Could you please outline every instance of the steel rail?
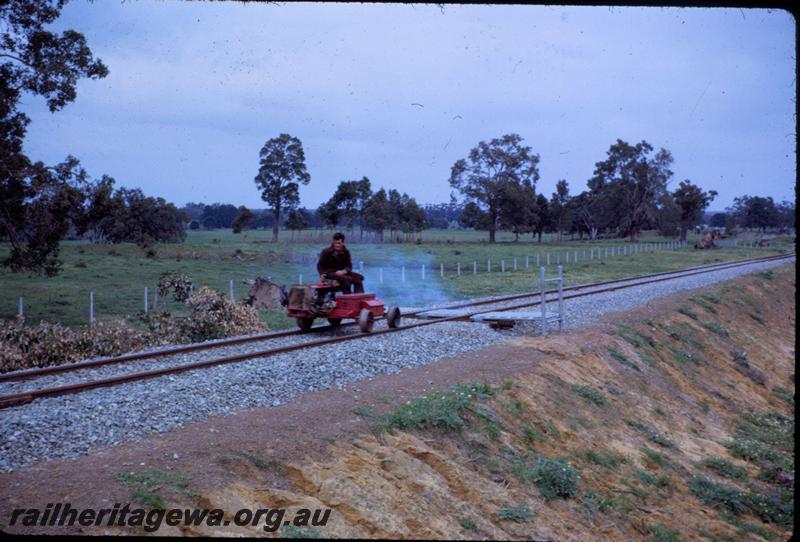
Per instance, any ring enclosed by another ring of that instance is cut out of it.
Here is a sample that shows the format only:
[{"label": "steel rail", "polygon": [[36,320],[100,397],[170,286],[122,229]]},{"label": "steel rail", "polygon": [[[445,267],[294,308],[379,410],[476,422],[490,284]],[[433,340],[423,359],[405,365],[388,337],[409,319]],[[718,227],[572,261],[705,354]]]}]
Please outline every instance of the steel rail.
[{"label": "steel rail", "polygon": [[[39,377],[51,374],[68,372],[139,360],[144,360],[241,344],[264,341],[288,336],[303,335],[309,333],[301,330],[283,330],[263,334],[233,337],[219,340],[197,343],[141,352],[134,352],[122,355],[43,367],[39,367],[4,373],[0,373],[0,382],[13,381]],[[568,291],[666,275],[671,275],[697,269],[716,269],[736,263],[754,263],[783,257],[783,254],[754,259],[744,259],[693,267],[680,270],[662,272],[565,287],[563,291]],[[404,317],[413,317],[431,310],[445,310],[505,302],[540,295],[541,292],[528,292],[489,299],[446,305],[435,309],[422,309],[403,314]],[[337,327],[351,327],[357,325],[357,321],[336,326],[326,325],[313,327],[311,331],[328,331]],[[555,292],[557,290],[546,290],[546,294]]]},{"label": "steel rail", "polygon": [[[30,402],[37,398],[60,395],[160,376],[260,357],[266,357],[308,348],[317,347],[340,342],[401,331],[451,321],[463,320],[482,312],[476,311],[465,315],[460,315],[417,322],[396,328],[386,328],[366,334],[358,334],[322,339],[310,342],[196,362],[177,366],[158,369],[92,381],[17,393],[0,397],[0,409],[7,408]],[[694,268],[691,272],[672,277],[661,276],[645,281],[576,293],[564,297],[568,299],[598,294],[642,285],[712,272],[721,269],[717,267],[712,269],[702,269]],[[725,264],[724,268],[738,267],[766,260],[782,260],[794,257],[794,253],[769,258]],[[518,308],[539,305],[540,301],[529,302],[486,312],[499,312],[512,310]],[[584,289],[593,285],[583,285]]]}]

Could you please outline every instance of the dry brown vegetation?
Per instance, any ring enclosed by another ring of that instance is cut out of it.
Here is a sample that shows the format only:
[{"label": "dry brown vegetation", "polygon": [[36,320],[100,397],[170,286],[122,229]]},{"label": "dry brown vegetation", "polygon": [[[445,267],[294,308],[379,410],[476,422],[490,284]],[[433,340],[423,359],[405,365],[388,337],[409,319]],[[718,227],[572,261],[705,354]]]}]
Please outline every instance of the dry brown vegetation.
[{"label": "dry brown vegetation", "polygon": [[232,302],[222,294],[206,287],[200,287],[190,295],[187,289],[185,301],[190,313],[184,317],[178,317],[164,311],[153,311],[139,316],[146,329],[136,328],[126,321],[100,322],[74,329],[44,321],[34,325],[26,325],[20,320],[0,320],[0,372],[28,368],[62,364],[102,356],[112,356],[158,346],[195,342],[267,331],[267,326],[261,323],[256,310],[242,303]]},{"label": "dry brown vegetation", "polygon": [[198,497],[202,505],[232,511],[243,507],[333,508],[329,525],[282,534],[395,538],[475,538],[557,540],[737,540],[787,540],[793,527],[795,272],[794,267],[743,277],[649,320],[629,322],[611,334],[595,331],[517,339],[521,344],[547,354],[547,360],[504,382],[462,385],[428,394],[403,405],[375,405],[375,434],[331,445],[329,460],[282,464],[293,488],[275,489],[261,479],[237,483]]}]

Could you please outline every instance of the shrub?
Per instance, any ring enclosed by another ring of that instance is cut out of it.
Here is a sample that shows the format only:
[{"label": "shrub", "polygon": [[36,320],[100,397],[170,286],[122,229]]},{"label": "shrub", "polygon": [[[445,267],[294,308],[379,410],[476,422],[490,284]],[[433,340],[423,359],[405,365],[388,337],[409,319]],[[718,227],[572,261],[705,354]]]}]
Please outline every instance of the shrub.
[{"label": "shrub", "polygon": [[497,513],[498,518],[502,520],[508,520],[523,523],[527,522],[532,518],[532,514],[526,504],[514,507],[502,507]]},{"label": "shrub", "polygon": [[588,402],[601,406],[606,406],[606,401],[603,393],[590,387],[582,385],[573,385],[572,390]]},{"label": "shrub", "polygon": [[747,476],[747,471],[743,468],[732,464],[726,460],[718,458],[710,458],[702,462],[701,465],[723,477],[736,480],[746,480]]},{"label": "shrub", "polygon": [[448,430],[460,430],[467,425],[466,415],[474,401],[487,398],[495,394],[495,390],[486,384],[467,386],[459,383],[446,390],[436,390],[429,392],[418,398],[408,401],[380,419],[378,425],[379,430],[386,431],[393,429],[414,429],[427,427]]},{"label": "shrub", "polygon": [[733,487],[717,484],[704,477],[696,476],[689,481],[688,486],[692,493],[707,505],[716,508],[722,508],[736,515],[744,513],[748,508],[745,494],[741,491]]},{"label": "shrub", "polygon": [[651,537],[654,542],[678,542],[680,539],[678,535],[678,532],[668,528],[660,524],[651,523],[646,525],[646,528]]},{"label": "shrub", "polygon": [[648,439],[662,447],[669,448],[676,448],[676,445],[671,440],[657,432],[654,428],[644,423],[634,419],[627,419],[626,423],[647,435]]},{"label": "shrub", "polygon": [[560,459],[553,459],[539,458],[533,474],[533,480],[535,484],[539,489],[543,497],[550,500],[560,497],[567,499],[575,497],[577,493],[577,483],[580,476],[578,471],[568,463]]},{"label": "shrub", "polygon": [[8,371],[34,367],[42,367],[96,357],[116,355],[145,347],[149,344],[147,335],[135,329],[123,320],[112,322],[96,322],[89,326],[73,330],[58,324],[43,322],[33,325],[26,325],[21,321],[0,321],[0,371]]}]

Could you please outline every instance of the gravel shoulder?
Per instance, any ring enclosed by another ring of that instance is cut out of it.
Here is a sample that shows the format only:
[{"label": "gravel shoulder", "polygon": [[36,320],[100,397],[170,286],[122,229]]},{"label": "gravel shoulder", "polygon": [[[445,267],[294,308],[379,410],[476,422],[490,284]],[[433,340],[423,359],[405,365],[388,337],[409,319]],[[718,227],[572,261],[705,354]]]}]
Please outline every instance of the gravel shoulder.
[{"label": "gravel shoulder", "polygon": [[[430,389],[467,381],[496,381],[517,374],[546,356],[517,339],[533,331],[522,324],[507,332],[496,332],[481,324],[455,323],[425,327],[405,337],[403,333],[344,343],[336,349],[320,348],[298,360],[294,355],[279,356],[126,385],[124,389],[103,389],[79,395],[48,399],[0,412],[0,469],[0,506],[7,510],[69,499],[73,506],[104,506],[129,500],[128,489],[113,480],[117,473],[148,468],[191,472],[192,485],[198,492],[249,473],[233,469],[221,458],[237,452],[257,453],[265,459],[298,460],[324,455],[330,442],[370,431],[370,419],[352,414],[355,407],[403,401]],[[632,316],[645,317],[681,302],[711,284],[782,264],[769,262],[615,292],[600,300],[592,297],[567,303],[567,331],[601,327]],[[272,478],[274,488],[286,483],[277,471]],[[0,526],[9,519],[2,516]]]}]

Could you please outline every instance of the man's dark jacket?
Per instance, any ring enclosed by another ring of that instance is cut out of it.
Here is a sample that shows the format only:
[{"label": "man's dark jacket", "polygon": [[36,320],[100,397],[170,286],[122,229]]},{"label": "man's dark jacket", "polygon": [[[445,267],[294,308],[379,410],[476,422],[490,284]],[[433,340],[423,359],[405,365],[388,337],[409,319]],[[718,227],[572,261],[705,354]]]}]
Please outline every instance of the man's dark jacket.
[{"label": "man's dark jacket", "polygon": [[317,265],[317,269],[319,274],[333,273],[340,270],[344,270],[350,272],[352,268],[351,256],[347,248],[343,247],[341,251],[337,252],[330,246],[322,250]]}]

